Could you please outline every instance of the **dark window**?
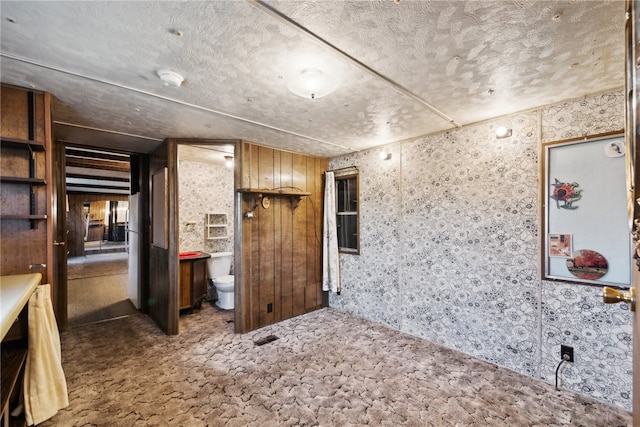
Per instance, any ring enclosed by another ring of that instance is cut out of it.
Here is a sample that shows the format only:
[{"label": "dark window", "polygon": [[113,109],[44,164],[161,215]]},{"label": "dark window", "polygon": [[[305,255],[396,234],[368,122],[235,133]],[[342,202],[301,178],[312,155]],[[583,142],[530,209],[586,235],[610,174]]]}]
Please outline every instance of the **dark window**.
[{"label": "dark window", "polygon": [[335,178],[336,188],[336,208],[339,251],[345,253],[359,254],[359,229],[358,196],[358,175],[349,175]]}]

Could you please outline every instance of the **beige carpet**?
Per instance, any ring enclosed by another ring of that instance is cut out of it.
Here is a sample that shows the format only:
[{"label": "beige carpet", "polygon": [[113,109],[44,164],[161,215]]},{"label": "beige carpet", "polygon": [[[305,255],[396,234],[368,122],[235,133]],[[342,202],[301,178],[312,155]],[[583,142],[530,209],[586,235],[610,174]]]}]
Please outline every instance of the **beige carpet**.
[{"label": "beige carpet", "polygon": [[[202,310],[181,318],[181,335],[165,336],[145,315],[137,314],[116,320],[72,328],[62,334],[63,365],[68,379],[70,405],[41,426],[399,426],[631,426],[629,413],[567,391],[555,391],[553,386],[367,321],[326,308],[244,335],[233,334],[232,315],[205,304]],[[272,335],[278,340],[259,346],[253,342]]]},{"label": "beige carpet", "polygon": [[67,289],[68,293],[67,304],[69,326],[74,327],[79,325],[111,319],[136,313],[137,311],[127,296],[128,267],[127,254],[122,252],[117,254],[91,255],[84,257],[69,258]]}]

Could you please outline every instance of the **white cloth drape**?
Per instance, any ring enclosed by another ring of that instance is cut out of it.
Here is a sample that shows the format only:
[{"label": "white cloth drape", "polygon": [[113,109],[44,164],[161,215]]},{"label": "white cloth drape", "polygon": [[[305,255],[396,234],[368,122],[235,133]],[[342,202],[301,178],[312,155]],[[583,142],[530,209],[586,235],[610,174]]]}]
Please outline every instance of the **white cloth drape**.
[{"label": "white cloth drape", "polygon": [[28,303],[28,350],[24,378],[24,398],[25,416],[28,425],[38,424],[55,415],[61,409],[69,405],[66,381],[61,363],[61,353],[60,340],[50,295],[50,285],[46,284],[37,287]]},{"label": "white cloth drape", "polygon": [[324,291],[340,292],[341,288],[340,281],[339,257],[336,218],[335,180],[333,172],[325,172],[325,179],[324,212],[323,227],[323,277],[322,282]]}]

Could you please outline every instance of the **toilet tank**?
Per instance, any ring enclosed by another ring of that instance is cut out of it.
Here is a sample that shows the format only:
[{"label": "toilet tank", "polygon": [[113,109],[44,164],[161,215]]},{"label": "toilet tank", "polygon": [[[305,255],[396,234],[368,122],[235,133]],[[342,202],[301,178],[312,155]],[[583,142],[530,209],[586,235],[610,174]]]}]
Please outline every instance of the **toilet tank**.
[{"label": "toilet tank", "polygon": [[208,277],[210,278],[221,277],[219,276],[229,275],[231,270],[231,266],[232,252],[219,252],[217,253],[211,253],[211,258],[207,259],[207,269]]}]

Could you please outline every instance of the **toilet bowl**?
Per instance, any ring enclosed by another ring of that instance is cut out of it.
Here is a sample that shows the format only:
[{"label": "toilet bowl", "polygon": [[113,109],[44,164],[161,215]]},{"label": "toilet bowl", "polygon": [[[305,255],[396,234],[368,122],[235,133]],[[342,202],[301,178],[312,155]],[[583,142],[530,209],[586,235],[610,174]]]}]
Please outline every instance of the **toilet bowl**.
[{"label": "toilet bowl", "polygon": [[211,253],[211,258],[207,259],[207,271],[209,279],[211,280],[216,290],[217,296],[216,306],[222,309],[229,310],[234,309],[235,291],[234,280],[234,276],[230,275],[232,252]]}]

